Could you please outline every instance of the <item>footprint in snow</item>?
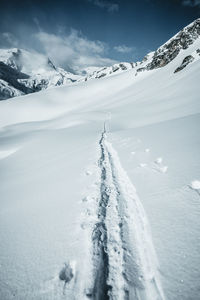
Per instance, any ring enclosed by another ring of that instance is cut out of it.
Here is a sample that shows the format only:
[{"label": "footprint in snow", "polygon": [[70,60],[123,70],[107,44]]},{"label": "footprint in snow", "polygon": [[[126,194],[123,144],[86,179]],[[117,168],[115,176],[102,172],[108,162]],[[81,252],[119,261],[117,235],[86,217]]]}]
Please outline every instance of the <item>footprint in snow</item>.
[{"label": "footprint in snow", "polygon": [[98,201],[97,196],[95,195],[91,196],[86,196],[82,198],[82,202],[94,202]]},{"label": "footprint in snow", "polygon": [[72,266],[71,266],[70,262],[66,263],[65,263],[63,268],[61,270],[59,274],[59,279],[65,282],[65,284],[69,282],[74,277],[73,270]]},{"label": "footprint in snow", "polygon": [[92,171],[88,170],[84,173],[88,176],[92,175]]},{"label": "footprint in snow", "polygon": [[87,196],[83,198],[82,201],[83,202],[87,202],[91,199],[89,198],[91,197]]},{"label": "footprint in snow", "polygon": [[200,197],[200,181],[199,180],[195,180],[191,182],[189,186],[192,190],[195,190],[198,194]]},{"label": "footprint in snow", "polygon": [[145,163],[140,163],[140,167],[143,168],[147,166],[147,164]]},{"label": "footprint in snow", "polygon": [[74,279],[75,273],[75,268],[76,262],[74,261],[70,261],[72,262],[66,262],[63,267],[59,273],[59,279],[64,282],[63,290],[63,294],[65,294],[65,290],[68,284],[70,284],[70,282]]},{"label": "footprint in snow", "polygon": [[160,157],[156,159],[155,162],[156,164],[161,165],[162,161],[163,161],[162,157]]},{"label": "footprint in snow", "polygon": [[163,165],[163,159],[162,157],[158,157],[154,162],[155,166],[154,169],[162,173],[166,173],[168,169],[168,166]]}]

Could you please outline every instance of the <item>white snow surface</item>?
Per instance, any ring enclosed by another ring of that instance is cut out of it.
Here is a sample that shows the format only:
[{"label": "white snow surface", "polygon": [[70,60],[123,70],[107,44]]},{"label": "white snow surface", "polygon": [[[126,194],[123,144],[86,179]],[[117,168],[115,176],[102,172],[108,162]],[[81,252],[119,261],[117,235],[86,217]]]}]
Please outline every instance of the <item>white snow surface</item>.
[{"label": "white snow surface", "polygon": [[[180,300],[199,300],[200,252],[200,202],[199,193],[192,191],[189,185],[195,178],[199,178],[200,160],[199,154],[200,144],[199,126],[200,122],[199,82],[200,74],[200,60],[195,60],[183,70],[174,75],[174,70],[180,65],[185,57],[200,48],[199,38],[186,50],[182,50],[174,60],[163,68],[141,73],[136,76],[133,69],[117,75],[63,87],[54,88],[37,93],[0,102],[0,235],[0,280],[1,300],[90,299],[100,299],[99,289],[108,290],[111,299],[133,299],[152,300],[157,299]],[[107,283],[113,287],[112,293],[98,274],[105,274],[108,267]],[[106,140],[103,147],[101,142],[103,126],[106,120]],[[101,206],[104,191],[109,204]],[[108,259],[108,264],[102,258],[105,254]],[[163,157],[157,164],[155,159]],[[107,217],[102,217],[105,210]]]},{"label": "white snow surface", "polygon": [[193,181],[192,181],[190,186],[191,186],[192,189],[196,190],[200,190],[200,181],[199,180],[195,180]]}]

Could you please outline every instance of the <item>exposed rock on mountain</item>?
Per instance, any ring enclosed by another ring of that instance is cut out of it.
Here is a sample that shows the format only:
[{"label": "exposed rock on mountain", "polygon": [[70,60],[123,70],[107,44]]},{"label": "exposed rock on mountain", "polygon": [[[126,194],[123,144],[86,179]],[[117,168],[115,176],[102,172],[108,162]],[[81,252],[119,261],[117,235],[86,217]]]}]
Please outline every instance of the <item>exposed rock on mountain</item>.
[{"label": "exposed rock on mountain", "polygon": [[175,73],[181,71],[183,69],[190,63],[194,60],[194,57],[191,55],[187,56],[186,56],[182,62],[182,64],[173,72]]},{"label": "exposed rock on mountain", "polygon": [[[200,34],[200,18],[199,18],[189,25],[187,26],[181,31],[173,37],[167,42],[155,51],[151,60],[146,64],[145,68],[139,69],[137,71],[152,70],[158,68],[163,67],[169,63],[179,54],[181,50],[186,50],[189,46],[189,45],[193,44],[196,39],[199,38]],[[149,59],[143,59],[144,62],[148,60]]]},{"label": "exposed rock on mountain", "polygon": [[0,80],[0,100],[4,100],[9,98],[18,96],[23,95],[23,93],[19,91],[19,90],[15,88],[7,82],[1,79]]},{"label": "exposed rock on mountain", "polygon": [[85,77],[84,80],[86,81],[90,79],[98,79],[106,76],[110,76],[115,74],[120,73],[127,70],[133,69],[136,65],[136,63],[132,63],[122,62],[124,63],[114,64],[113,66],[101,68],[96,70],[90,74]]}]

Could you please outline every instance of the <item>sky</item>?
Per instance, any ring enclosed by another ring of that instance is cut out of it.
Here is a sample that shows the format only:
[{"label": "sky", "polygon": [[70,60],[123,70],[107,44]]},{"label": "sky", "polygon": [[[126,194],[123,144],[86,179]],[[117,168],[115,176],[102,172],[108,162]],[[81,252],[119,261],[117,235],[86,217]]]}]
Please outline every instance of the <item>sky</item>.
[{"label": "sky", "polygon": [[0,0],[0,48],[10,48],[15,47],[33,51],[37,51],[46,55],[57,65],[74,72],[78,73],[88,66],[102,66],[111,65],[116,62],[129,61],[135,62],[141,60],[149,52],[155,50],[185,26],[200,17],[200,0],[42,0]]}]

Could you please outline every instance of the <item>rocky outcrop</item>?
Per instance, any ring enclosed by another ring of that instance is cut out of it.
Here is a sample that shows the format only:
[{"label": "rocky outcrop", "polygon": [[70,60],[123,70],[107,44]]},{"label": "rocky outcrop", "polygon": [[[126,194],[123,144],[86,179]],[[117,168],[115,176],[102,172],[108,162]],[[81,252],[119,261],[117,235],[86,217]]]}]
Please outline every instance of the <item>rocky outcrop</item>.
[{"label": "rocky outcrop", "polygon": [[162,67],[166,65],[172,61],[179,53],[181,49],[185,50],[186,49],[200,36],[200,19],[196,19],[193,23],[186,27],[181,31],[174,37],[156,51],[155,52],[152,61],[146,65],[147,70],[151,70]]},{"label": "rocky outcrop", "polygon": [[0,100],[6,100],[6,99],[19,96],[24,95],[24,93],[23,92],[18,90],[19,89],[16,89],[11,85],[7,82],[1,79],[0,80]]},{"label": "rocky outcrop", "polygon": [[192,55],[186,56],[179,67],[173,72],[176,73],[182,70],[183,69],[190,63],[194,60],[194,57]]},{"label": "rocky outcrop", "polygon": [[[200,34],[200,18],[199,18],[189,25],[187,26],[154,52],[149,53],[148,55],[144,57],[140,64],[140,68],[137,69],[135,75],[139,73],[148,70],[146,71],[157,69],[165,66],[168,64],[178,56],[181,50],[189,49],[187,48],[194,43],[197,38],[199,38]],[[186,58],[185,62],[181,64],[180,68],[183,69],[187,64],[191,62],[191,58]],[[200,53],[200,49],[196,49],[197,54]],[[177,68],[176,72],[181,71],[179,70],[181,69]]]},{"label": "rocky outcrop", "polygon": [[96,70],[90,74],[86,75],[84,80],[87,81],[91,79],[99,79],[103,77],[110,76],[115,74],[120,73],[127,70],[133,69],[136,65],[136,64],[131,62],[131,63],[124,62],[124,63],[115,64],[112,66],[100,68],[101,69]]}]

